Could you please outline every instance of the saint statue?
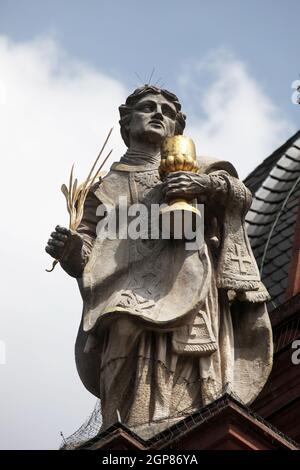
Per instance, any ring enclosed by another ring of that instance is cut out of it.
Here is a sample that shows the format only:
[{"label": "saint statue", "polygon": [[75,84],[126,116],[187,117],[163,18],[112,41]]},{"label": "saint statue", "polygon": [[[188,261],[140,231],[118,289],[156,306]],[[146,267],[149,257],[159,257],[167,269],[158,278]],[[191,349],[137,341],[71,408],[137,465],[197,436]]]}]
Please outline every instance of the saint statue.
[{"label": "saint statue", "polygon": [[[86,388],[102,401],[102,431],[116,423],[119,417],[124,424],[142,437],[151,436],[215,400],[223,394],[225,389],[234,394],[245,404],[250,404],[263,388],[272,367],[272,338],[271,327],[265,303],[270,298],[261,280],[245,229],[245,216],[251,204],[251,194],[240,180],[232,164],[218,159],[198,156],[198,173],[182,170],[163,175],[160,171],[161,146],[166,138],[183,133],[186,119],[178,99],[172,92],[154,86],[146,85],[135,90],[119,108],[121,135],[128,149],[118,162],[113,163],[108,174],[93,185],[86,199],[82,221],[76,232],[58,225],[51,235],[46,250],[52,257],[59,259],[63,269],[77,280],[83,301],[83,313],[75,348],[76,362],[79,375]],[[129,205],[142,204],[147,207],[176,199],[195,200],[204,205],[204,240],[200,247],[187,251],[184,240],[140,237],[99,237],[97,229],[99,222],[107,217],[107,207],[119,210],[120,195],[127,200]]]}]

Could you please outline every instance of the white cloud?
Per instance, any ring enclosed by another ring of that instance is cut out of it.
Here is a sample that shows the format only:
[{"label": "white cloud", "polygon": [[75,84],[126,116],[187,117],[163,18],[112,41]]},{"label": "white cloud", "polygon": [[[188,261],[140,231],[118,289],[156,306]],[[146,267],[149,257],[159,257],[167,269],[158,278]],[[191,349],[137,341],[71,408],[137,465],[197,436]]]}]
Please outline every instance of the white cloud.
[{"label": "white cloud", "polygon": [[[280,111],[272,102],[257,82],[249,73],[245,64],[232,56],[229,52],[223,50],[211,52],[201,61],[186,63],[179,81],[179,87],[190,105],[191,117],[188,116],[187,127],[187,133],[195,139],[198,155],[210,155],[231,161],[236,167],[241,177],[245,177],[251,171],[265,158],[288,138],[295,130],[294,125],[280,115]],[[191,104],[191,96],[194,100]]]},{"label": "white cloud", "polygon": [[0,340],[6,342],[6,365],[0,365],[1,389],[0,415],[1,421],[0,441],[3,448],[56,448],[60,441],[60,429],[67,435],[79,427],[90,412],[96,399],[85,390],[76,373],[73,352],[73,347],[81,314],[81,301],[75,280],[67,277],[58,266],[52,274],[44,272],[51,264],[51,259],[44,251],[45,244],[56,224],[68,225],[64,199],[59,188],[67,180],[72,163],[76,162],[75,170],[81,179],[85,176],[96,156],[111,125],[115,128],[108,150],[113,146],[115,159],[119,159],[124,149],[118,130],[118,105],[124,101],[128,92],[122,84],[84,64],[69,59],[52,40],[38,40],[28,43],[14,43],[0,36],[0,152],[2,165],[1,198],[2,203],[1,224],[1,262],[2,280]]}]

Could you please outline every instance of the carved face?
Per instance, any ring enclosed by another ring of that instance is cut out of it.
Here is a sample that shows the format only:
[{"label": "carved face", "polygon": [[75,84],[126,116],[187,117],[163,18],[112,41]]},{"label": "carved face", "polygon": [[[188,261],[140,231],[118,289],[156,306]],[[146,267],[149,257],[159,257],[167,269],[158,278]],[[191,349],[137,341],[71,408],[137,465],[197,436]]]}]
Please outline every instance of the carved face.
[{"label": "carved face", "polygon": [[160,94],[148,94],[140,99],[134,106],[129,126],[130,139],[144,141],[151,143],[160,144],[163,140],[166,137],[174,135],[176,118],[176,110],[175,105]]}]

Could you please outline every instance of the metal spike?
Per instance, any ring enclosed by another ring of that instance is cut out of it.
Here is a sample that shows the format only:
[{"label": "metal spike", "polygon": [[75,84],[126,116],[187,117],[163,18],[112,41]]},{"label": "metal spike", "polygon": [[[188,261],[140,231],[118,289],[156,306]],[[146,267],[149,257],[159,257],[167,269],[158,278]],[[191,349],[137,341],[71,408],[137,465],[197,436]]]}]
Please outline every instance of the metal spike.
[{"label": "metal spike", "polygon": [[141,85],[143,85],[143,81],[137,72],[134,72],[134,73],[138,79],[141,83]]},{"label": "metal spike", "polygon": [[151,80],[155,71],[155,67],[154,66],[150,75],[150,77],[148,81],[149,86],[151,84]]}]

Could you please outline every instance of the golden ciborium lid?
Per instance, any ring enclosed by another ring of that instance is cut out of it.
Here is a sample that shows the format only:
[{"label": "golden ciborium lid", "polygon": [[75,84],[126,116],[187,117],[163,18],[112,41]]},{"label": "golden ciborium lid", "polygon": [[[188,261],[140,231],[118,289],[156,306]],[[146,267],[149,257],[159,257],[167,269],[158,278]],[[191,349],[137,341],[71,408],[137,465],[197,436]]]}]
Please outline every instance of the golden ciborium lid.
[{"label": "golden ciborium lid", "polygon": [[162,144],[161,149],[161,162],[160,169],[161,173],[166,173],[178,171],[188,171],[197,172],[199,168],[197,161],[196,154],[196,150],[195,145],[192,139],[186,136],[182,135],[176,135],[169,137],[165,138]]}]

